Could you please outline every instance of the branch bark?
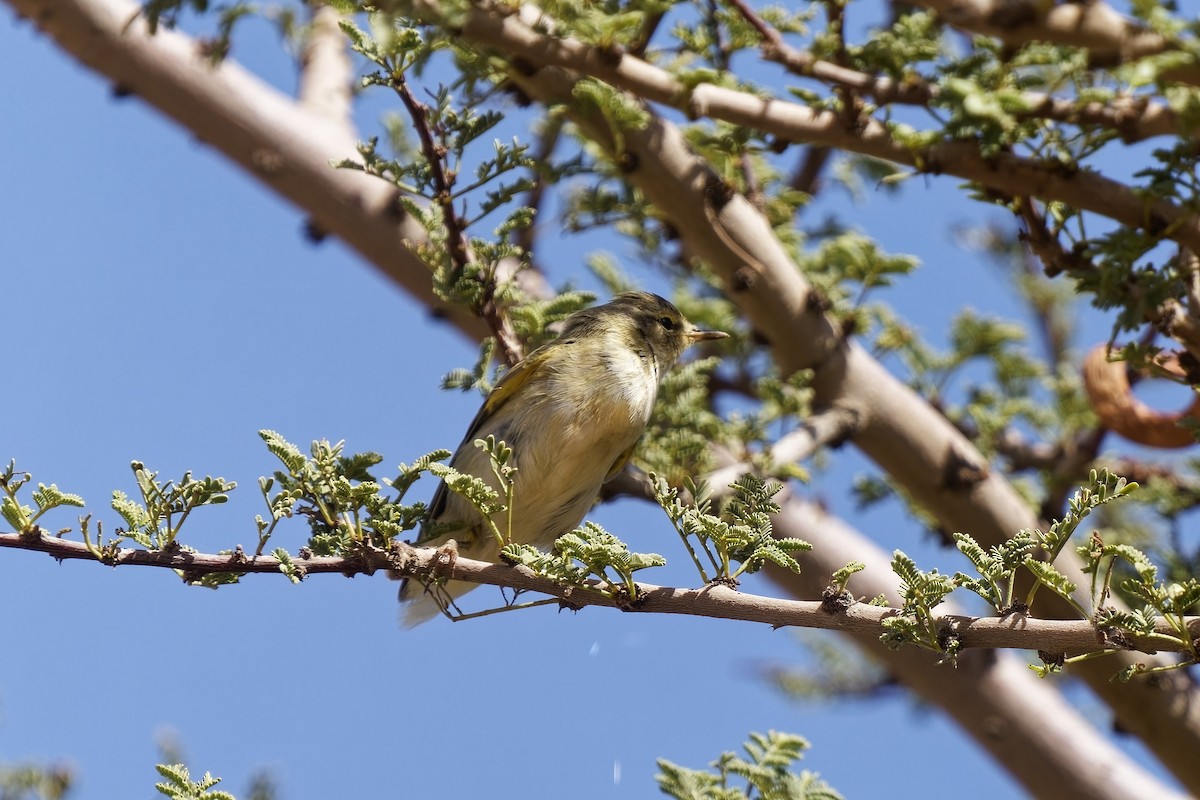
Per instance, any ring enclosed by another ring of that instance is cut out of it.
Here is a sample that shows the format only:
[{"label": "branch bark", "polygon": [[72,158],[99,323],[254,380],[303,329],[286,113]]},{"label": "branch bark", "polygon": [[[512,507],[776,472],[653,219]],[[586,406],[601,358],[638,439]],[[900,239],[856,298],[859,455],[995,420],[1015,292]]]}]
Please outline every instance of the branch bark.
[{"label": "branch bark", "polygon": [[411,252],[410,247],[428,240],[425,232],[396,202],[396,191],[376,178],[349,170],[332,169],[329,161],[355,156],[358,142],[343,124],[312,112],[228,60],[214,67],[201,53],[196,41],[167,29],[150,36],[139,15],[139,6],[125,0],[5,0],[14,10],[52,38],[57,45],[125,91],[132,92],[244,168],[253,177],[310,214],[310,229],[337,235],[401,287],[476,340],[488,334],[480,319],[454,308],[445,308],[433,293],[427,267]]},{"label": "branch bark", "polygon": [[298,98],[301,105],[311,111],[342,127],[347,138],[354,138],[351,86],[353,69],[345,37],[340,28],[341,13],[319,0],[309,0],[310,23],[301,48]]},{"label": "branch bark", "polygon": [[[592,579],[582,590],[533,573],[528,568],[455,557],[449,558],[438,548],[416,548],[398,541],[390,551],[371,549],[358,555],[342,557],[296,556],[292,561],[304,575],[337,573],[349,577],[384,570],[394,571],[399,577],[443,577],[555,596],[571,607],[601,606],[632,612],[674,614],[761,623],[777,627],[788,626],[832,630],[878,638],[883,631],[883,620],[900,614],[899,609],[857,602],[842,610],[821,601],[798,601],[744,593],[717,583],[695,590],[638,583],[638,599],[631,603],[605,593],[601,582]],[[0,533],[0,548],[13,548],[46,553],[57,560],[88,560],[111,566],[140,566],[179,570],[189,583],[204,575],[235,572],[251,574],[282,573],[284,564],[276,556],[202,553],[178,548],[166,550],[121,549],[110,558],[100,557],[83,543],[44,534]],[[1003,619],[948,613],[937,616],[937,627],[957,637],[963,649],[1030,649],[1072,655],[1105,648],[1105,637],[1090,621],[1041,619],[1015,614]],[[1155,638],[1130,636],[1128,649],[1182,651],[1184,646]],[[1188,618],[1189,631],[1200,637],[1200,617]],[[1175,632],[1164,621],[1156,630],[1165,636]]]},{"label": "branch bark", "polygon": [[[914,5],[937,11],[946,22],[961,29],[994,37],[1011,46],[1018,47],[1030,41],[1043,41],[1088,49],[1091,63],[1099,66],[1113,66],[1132,60],[1179,50],[1179,45],[1166,37],[1125,17],[1105,2],[1048,4],[1021,0],[913,0]],[[1168,71],[1165,78],[1200,86],[1200,67],[1193,65]]]}]

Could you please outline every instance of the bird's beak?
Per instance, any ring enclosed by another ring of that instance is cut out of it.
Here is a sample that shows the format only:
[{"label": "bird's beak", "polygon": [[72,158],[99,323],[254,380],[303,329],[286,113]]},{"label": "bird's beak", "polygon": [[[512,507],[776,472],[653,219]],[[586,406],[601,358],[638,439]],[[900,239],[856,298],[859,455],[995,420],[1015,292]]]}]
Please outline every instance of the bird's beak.
[{"label": "bird's beak", "polygon": [[701,341],[728,338],[729,334],[722,331],[712,331],[693,329],[684,334],[685,338],[688,339],[689,343],[693,343]]}]

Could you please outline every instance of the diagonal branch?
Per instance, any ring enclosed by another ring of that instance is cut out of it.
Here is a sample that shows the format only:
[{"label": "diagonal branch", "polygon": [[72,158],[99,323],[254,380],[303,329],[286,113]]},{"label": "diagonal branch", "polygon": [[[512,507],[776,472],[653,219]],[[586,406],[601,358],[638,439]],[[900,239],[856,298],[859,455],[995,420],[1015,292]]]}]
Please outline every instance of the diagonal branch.
[{"label": "diagonal branch", "polygon": [[340,28],[341,14],[334,8],[318,0],[309,0],[310,22],[301,47],[298,98],[303,107],[344,127],[347,137],[354,136],[351,100],[352,65],[346,39]]},{"label": "diagonal branch", "polygon": [[126,0],[5,0],[18,14],[29,19],[66,51],[125,91],[132,92],[238,164],[252,176],[311,215],[310,229],[339,236],[402,288],[476,340],[488,333],[481,321],[458,308],[445,308],[432,291],[428,269],[409,248],[427,240],[426,232],[397,204],[396,190],[377,179],[358,172],[330,168],[330,161],[355,155],[358,142],[343,124],[313,113],[232,62],[214,66],[201,53],[196,41],[176,32],[163,30],[152,36],[138,15],[140,6]]},{"label": "diagonal branch", "polygon": [[[1109,66],[1181,49],[1176,42],[1125,17],[1103,1],[1054,3],[1043,3],[1032,0],[912,0],[913,4],[934,10],[949,24],[969,31],[995,37],[1011,46],[1021,46],[1031,41],[1044,41],[1088,49],[1091,62],[1098,66]],[[1200,66],[1192,65],[1167,71],[1164,78],[1200,86]]]}]

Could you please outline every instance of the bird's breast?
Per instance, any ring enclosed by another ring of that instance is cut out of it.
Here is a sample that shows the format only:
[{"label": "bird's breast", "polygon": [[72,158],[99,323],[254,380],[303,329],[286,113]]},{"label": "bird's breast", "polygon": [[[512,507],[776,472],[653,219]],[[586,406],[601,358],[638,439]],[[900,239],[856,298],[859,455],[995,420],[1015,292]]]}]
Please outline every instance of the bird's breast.
[{"label": "bird's breast", "polygon": [[599,436],[639,437],[649,419],[656,399],[659,377],[652,359],[640,357],[631,351],[607,348],[602,351],[564,359],[557,372],[553,397],[557,402],[555,416],[569,424],[573,423],[592,430]]}]

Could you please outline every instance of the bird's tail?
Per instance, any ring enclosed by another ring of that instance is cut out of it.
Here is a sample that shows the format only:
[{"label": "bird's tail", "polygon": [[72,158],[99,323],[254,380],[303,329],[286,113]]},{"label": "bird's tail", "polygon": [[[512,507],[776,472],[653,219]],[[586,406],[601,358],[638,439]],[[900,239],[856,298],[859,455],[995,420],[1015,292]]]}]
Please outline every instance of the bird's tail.
[{"label": "bird's tail", "polygon": [[[480,584],[456,580],[442,580],[424,581],[418,578],[405,578],[400,586],[399,599],[402,606],[401,622],[404,627],[411,628],[421,624],[445,612],[447,608],[454,613],[453,602]],[[465,544],[458,544],[456,550],[443,570],[443,574],[453,574],[453,562],[457,557],[494,562],[499,561],[499,546],[494,537],[484,536]],[[444,547],[449,541],[429,542],[424,546],[435,546]]]}]

